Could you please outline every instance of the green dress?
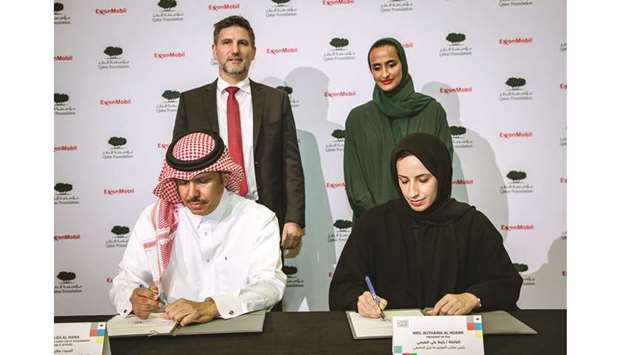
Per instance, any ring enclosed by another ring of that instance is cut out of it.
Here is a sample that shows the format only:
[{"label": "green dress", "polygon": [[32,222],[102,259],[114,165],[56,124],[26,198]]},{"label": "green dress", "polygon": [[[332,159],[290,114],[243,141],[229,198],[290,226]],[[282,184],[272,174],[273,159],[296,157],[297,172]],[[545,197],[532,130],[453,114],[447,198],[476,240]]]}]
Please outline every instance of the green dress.
[{"label": "green dress", "polygon": [[344,153],[344,172],[347,196],[353,210],[354,222],[366,209],[400,197],[395,187],[391,175],[390,161],[392,151],[403,137],[411,133],[418,132],[432,134],[444,142],[448,148],[452,157],[453,151],[450,131],[445,112],[441,105],[433,99],[419,112],[413,116],[400,118],[390,118],[382,112],[374,101],[370,101],[353,109],[346,120],[346,131]]}]

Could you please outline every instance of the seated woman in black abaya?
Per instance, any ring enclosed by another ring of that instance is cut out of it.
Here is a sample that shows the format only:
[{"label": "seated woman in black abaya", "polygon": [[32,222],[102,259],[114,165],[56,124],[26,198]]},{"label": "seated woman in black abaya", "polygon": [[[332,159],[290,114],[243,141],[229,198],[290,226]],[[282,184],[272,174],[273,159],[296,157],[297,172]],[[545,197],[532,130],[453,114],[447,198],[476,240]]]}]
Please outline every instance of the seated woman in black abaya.
[{"label": "seated woman in black abaya", "polygon": [[[393,181],[401,193],[401,197],[368,210],[354,227],[339,259],[329,290],[330,310],[356,310],[363,316],[376,318],[380,316],[380,308],[431,308],[429,315],[461,315],[476,311],[505,310],[515,309],[523,280],[514,267],[504,247],[501,235],[485,215],[466,203],[459,202],[451,198],[452,170],[450,155],[444,143],[429,134],[415,133],[404,138],[392,153],[391,165]],[[366,275],[372,280],[380,305],[373,300],[364,280]]]}]

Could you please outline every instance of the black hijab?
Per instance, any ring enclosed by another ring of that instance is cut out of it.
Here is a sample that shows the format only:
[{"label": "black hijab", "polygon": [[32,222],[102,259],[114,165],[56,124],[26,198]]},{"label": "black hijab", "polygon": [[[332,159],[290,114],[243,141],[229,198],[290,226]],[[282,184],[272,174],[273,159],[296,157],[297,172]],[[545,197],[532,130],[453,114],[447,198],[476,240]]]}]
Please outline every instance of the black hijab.
[{"label": "black hijab", "polygon": [[[452,161],[448,150],[444,143],[433,135],[422,133],[412,133],[401,140],[392,153],[391,164],[393,182],[401,195],[401,201],[416,222],[431,224],[443,224],[461,216],[472,207],[467,204],[459,202],[451,198],[452,178]],[[430,207],[421,212],[417,212],[412,209],[407,202],[406,197],[401,194],[396,166],[397,161],[409,155],[413,155],[419,159],[422,163],[438,181],[438,190],[436,199]]]}]

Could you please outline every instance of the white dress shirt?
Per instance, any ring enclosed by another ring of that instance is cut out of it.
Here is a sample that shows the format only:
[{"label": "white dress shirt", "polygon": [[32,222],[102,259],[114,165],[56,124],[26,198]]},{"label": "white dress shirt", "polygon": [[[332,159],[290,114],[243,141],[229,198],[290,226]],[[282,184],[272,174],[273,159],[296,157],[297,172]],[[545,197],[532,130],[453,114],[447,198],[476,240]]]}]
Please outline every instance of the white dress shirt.
[{"label": "white dress shirt", "polygon": [[[282,299],[287,278],[282,271],[279,243],[279,230],[276,216],[268,208],[224,190],[221,201],[215,210],[207,216],[194,215],[184,205],[179,208],[179,222],[169,264],[162,276],[160,293],[167,304],[182,298],[193,301],[203,301],[209,297],[213,299],[222,318],[231,318],[251,311],[269,308]],[[148,287],[154,283],[142,242],[153,238],[155,232],[150,217],[154,203],[143,210],[132,233],[123,257],[119,265],[119,273],[113,280],[110,298],[118,313],[125,316],[132,312],[132,306],[129,299],[134,289],[141,286]]]},{"label": "white dress shirt", "polygon": [[234,85],[230,84],[220,77],[218,77],[217,84],[217,89],[218,93],[216,96],[218,119],[219,133],[228,148],[228,141],[227,102],[229,94],[225,89],[231,86],[235,86],[239,88],[235,95],[239,105],[243,153],[244,167],[247,181],[248,191],[245,197],[252,200],[258,200],[258,194],[254,166],[253,125],[253,113],[250,80],[247,78]]}]

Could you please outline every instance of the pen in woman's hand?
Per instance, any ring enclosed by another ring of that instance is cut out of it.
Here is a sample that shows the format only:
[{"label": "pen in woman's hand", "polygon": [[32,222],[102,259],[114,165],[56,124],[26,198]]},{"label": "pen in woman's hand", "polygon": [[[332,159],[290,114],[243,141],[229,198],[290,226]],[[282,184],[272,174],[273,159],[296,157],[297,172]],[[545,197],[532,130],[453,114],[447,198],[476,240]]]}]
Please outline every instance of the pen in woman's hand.
[{"label": "pen in woman's hand", "polygon": [[380,312],[380,315],[383,320],[385,320],[385,316],[383,310],[381,309],[380,302],[378,298],[374,288],[368,276],[365,276],[365,281],[368,287],[373,299],[378,307]]}]

